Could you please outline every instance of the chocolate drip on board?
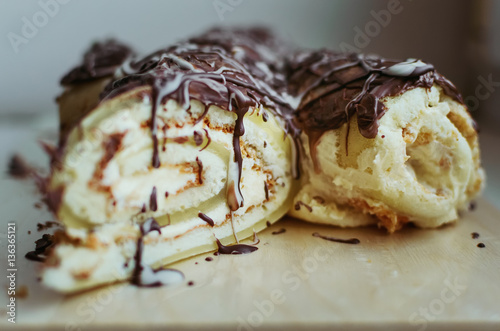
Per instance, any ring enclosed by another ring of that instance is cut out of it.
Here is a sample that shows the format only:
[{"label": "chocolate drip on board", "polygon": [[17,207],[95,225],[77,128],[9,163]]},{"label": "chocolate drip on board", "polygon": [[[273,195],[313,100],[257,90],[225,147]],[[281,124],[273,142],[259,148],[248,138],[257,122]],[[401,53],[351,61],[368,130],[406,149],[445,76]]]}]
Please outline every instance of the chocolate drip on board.
[{"label": "chocolate drip on board", "polygon": [[327,236],[322,235],[316,232],[314,232],[311,236],[318,237],[325,240],[330,241],[341,243],[350,244],[359,244],[360,242],[360,240],[356,238],[344,239]]},{"label": "chocolate drip on board", "polygon": [[258,247],[253,246],[244,244],[238,244],[226,246],[224,245],[216,238],[216,242],[218,247],[217,253],[222,254],[246,254],[254,252],[254,251],[258,250]]},{"label": "chocolate drip on board", "polygon": [[18,179],[25,178],[29,177],[33,172],[33,170],[20,155],[12,155],[7,165],[8,173],[11,176]]},{"label": "chocolate drip on board", "polygon": [[34,251],[30,251],[24,255],[29,260],[40,262],[45,262],[47,253],[47,250],[53,246],[54,242],[54,236],[52,235],[47,234],[43,234],[41,238],[35,241],[35,249]]},{"label": "chocolate drip on board", "polygon": [[273,230],[272,235],[277,235],[282,234],[286,232],[286,229],[284,228],[282,228],[276,231],[274,231]]}]

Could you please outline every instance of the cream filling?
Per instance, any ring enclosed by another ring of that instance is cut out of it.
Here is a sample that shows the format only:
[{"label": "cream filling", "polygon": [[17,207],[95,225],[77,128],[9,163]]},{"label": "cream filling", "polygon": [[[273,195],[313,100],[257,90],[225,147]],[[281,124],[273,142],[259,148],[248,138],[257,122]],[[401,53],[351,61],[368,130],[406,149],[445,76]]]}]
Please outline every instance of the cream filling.
[{"label": "cream filling", "polygon": [[[242,239],[265,227],[267,221],[274,222],[285,214],[295,191],[291,171],[291,139],[285,136],[281,125],[268,109],[260,108],[252,109],[244,118],[245,133],[240,139],[243,161],[241,180],[241,191],[244,202],[243,206],[231,214],[227,201],[227,185],[236,178],[230,167],[233,160],[232,132],[236,118],[234,113],[212,106],[203,120],[195,123],[205,109],[200,102],[193,100],[188,113],[171,99],[157,113],[157,131],[161,165],[158,169],[151,166],[153,149],[150,128],[151,108],[146,94],[136,90],[103,103],[86,117],[80,125],[71,132],[62,160],[63,166],[52,175],[51,188],[64,187],[62,202],[58,217],[65,224],[68,237],[80,240],[78,245],[59,244],[41,274],[45,285],[63,292],[70,292],[129,278],[134,266],[134,257],[139,230],[137,223],[154,216],[163,227],[161,236],[154,232],[144,238],[143,264],[153,266],[159,266],[193,255],[216,249],[214,235],[226,244],[236,241],[233,231]],[[119,136],[120,147],[107,162],[105,147],[113,136]],[[156,211],[149,208],[153,186],[156,190]],[[215,226],[211,227],[197,215],[202,212],[214,221]],[[195,132],[203,137],[202,144],[196,145]],[[267,121],[262,120],[264,111],[269,115]],[[266,199],[265,181],[268,187],[268,199]],[[145,204],[146,212],[140,212]]]},{"label": "cream filling", "polygon": [[[374,139],[363,138],[359,132],[355,118],[351,119],[348,141],[348,156],[345,149],[347,125],[338,130],[326,132],[321,138],[317,147],[317,155],[321,173],[316,173],[309,158],[304,161],[307,182],[295,199],[295,203],[299,201],[312,204],[312,213],[306,207],[298,210],[292,207],[290,214],[299,218],[344,226],[356,226],[375,222],[359,213],[372,214],[379,212],[397,215],[422,227],[434,227],[458,219],[457,211],[464,208],[479,190],[468,190],[472,182],[483,176],[482,170],[473,156],[477,154],[477,142],[471,145],[463,134],[449,118],[450,113],[470,116],[460,108],[464,107],[445,96],[440,88],[434,87],[429,91],[423,88],[414,89],[396,97],[388,98],[384,101],[387,111],[380,120],[379,132]],[[303,137],[307,155],[309,156],[307,137]],[[320,196],[325,202],[320,204],[314,197]],[[346,211],[352,216],[345,219]]]}]

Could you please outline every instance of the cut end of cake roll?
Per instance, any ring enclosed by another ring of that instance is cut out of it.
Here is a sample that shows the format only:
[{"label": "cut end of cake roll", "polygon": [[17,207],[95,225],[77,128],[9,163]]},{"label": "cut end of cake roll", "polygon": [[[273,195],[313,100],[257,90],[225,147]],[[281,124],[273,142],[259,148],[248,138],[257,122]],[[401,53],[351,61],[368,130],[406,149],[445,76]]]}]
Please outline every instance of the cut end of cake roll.
[{"label": "cut end of cake roll", "polygon": [[305,93],[297,116],[299,124],[304,130],[302,137],[305,154],[303,160],[304,184],[294,200],[290,215],[304,220],[346,227],[377,224],[392,233],[410,222],[420,227],[433,228],[457,220],[459,212],[468,208],[469,204],[480,192],[484,184],[484,173],[480,163],[478,140],[474,122],[453,86],[426,64],[410,61],[400,64],[379,59],[365,62],[354,57],[336,55],[327,59],[318,57],[306,65],[316,67],[315,75],[321,77],[324,72],[329,78],[328,83],[321,82]]}]

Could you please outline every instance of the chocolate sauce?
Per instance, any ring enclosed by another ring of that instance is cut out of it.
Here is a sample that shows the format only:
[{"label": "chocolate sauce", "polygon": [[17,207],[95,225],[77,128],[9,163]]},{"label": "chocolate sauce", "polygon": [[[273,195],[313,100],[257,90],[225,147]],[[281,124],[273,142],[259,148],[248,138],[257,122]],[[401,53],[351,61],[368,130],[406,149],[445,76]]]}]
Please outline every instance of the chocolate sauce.
[{"label": "chocolate sauce", "polygon": [[213,227],[215,223],[214,222],[212,219],[205,214],[200,212],[198,215],[198,217],[207,223],[212,227]]},{"label": "chocolate sauce", "polygon": [[13,177],[18,178],[18,179],[25,178],[31,175],[33,171],[32,169],[26,162],[22,157],[16,154],[11,157],[8,163],[8,174]]},{"label": "chocolate sauce", "polygon": [[208,262],[213,261],[213,258],[211,257],[206,257],[205,260],[206,261]]},{"label": "chocolate sauce", "polygon": [[152,211],[157,211],[157,193],[156,186],[154,186],[152,192],[150,196],[149,209]]},{"label": "chocolate sauce", "polygon": [[[323,133],[330,130],[337,129],[349,121],[352,116],[356,114],[360,133],[367,138],[373,138],[377,135],[380,118],[384,115],[386,108],[381,100],[386,97],[396,96],[414,88],[421,87],[429,89],[435,84],[439,85],[448,96],[463,104],[462,97],[453,84],[434,70],[434,66],[412,59],[401,61],[390,60],[375,56],[350,53],[346,54],[325,50],[300,52],[289,60],[289,93],[297,98],[296,123],[300,129],[304,130],[309,137],[311,147],[316,146],[316,142]],[[314,147],[310,150],[314,154]]]},{"label": "chocolate sauce", "polygon": [[253,236],[254,242],[250,244],[250,245],[254,246],[260,243],[260,240],[257,235],[257,231],[256,233],[254,229],[254,233]]},{"label": "chocolate sauce", "polygon": [[332,237],[320,235],[320,234],[316,232],[312,234],[312,236],[321,238],[322,239],[326,240],[340,243],[353,244],[359,244],[360,242],[360,240],[356,238],[347,239],[343,239]]},{"label": "chocolate sauce", "polygon": [[194,284],[194,282],[192,281],[190,281],[186,284],[189,286],[193,286]]},{"label": "chocolate sauce", "polygon": [[274,231],[273,230],[272,235],[278,235],[286,232],[286,229],[284,228],[279,229],[281,230]]},{"label": "chocolate sauce", "polygon": [[30,252],[26,253],[25,257],[30,260],[40,262],[45,262],[46,258],[47,250],[54,245],[54,237],[51,235],[47,234],[43,234],[41,238],[35,241],[35,250]]},{"label": "chocolate sauce", "polygon": [[266,181],[264,181],[264,185],[265,197],[265,201],[269,201],[269,192],[268,185]]},{"label": "chocolate sauce", "polygon": [[196,158],[196,162],[198,166],[198,175],[199,183],[202,184],[203,184],[203,178],[202,174],[203,170],[203,165],[201,161],[197,156]]},{"label": "chocolate sauce", "polygon": [[198,131],[194,131],[193,135],[196,146],[200,146],[203,142],[203,138],[202,133],[201,135]]},{"label": "chocolate sauce", "polygon": [[242,244],[237,244],[233,245],[225,246],[216,238],[216,242],[218,247],[218,251],[216,251],[220,254],[246,254],[251,253],[259,249],[258,248],[258,247]]},{"label": "chocolate sauce", "polygon": [[312,207],[308,205],[301,201],[299,201],[294,205],[294,209],[296,210],[300,210],[301,206],[303,206],[310,212],[312,212]]},{"label": "chocolate sauce", "polygon": [[[236,172],[228,183],[234,183],[228,190],[228,203],[233,212],[243,205],[240,185],[242,166],[240,139],[245,133],[243,118],[250,109],[264,105],[283,125],[283,130],[293,138],[293,174],[296,179],[299,175],[300,135],[301,129],[308,135],[312,155],[318,138],[326,131],[339,128],[357,114],[359,132],[366,138],[374,138],[378,132],[378,122],[386,110],[382,100],[386,97],[398,95],[418,87],[430,88],[435,84],[439,85],[447,95],[462,103],[462,97],[453,84],[436,72],[433,66],[416,60],[397,61],[358,54],[342,54],[327,50],[294,52],[265,29],[218,29],[211,30],[199,36],[160,50],[140,59],[134,57],[130,48],[114,41],[96,44],[85,54],[83,63],[68,74],[62,80],[62,85],[75,84],[115,74],[99,96],[102,102],[125,92],[144,86],[150,87],[151,111],[150,129],[153,148],[152,165],[156,169],[161,165],[158,143],[156,113],[170,99],[176,100],[189,114],[191,100],[197,100],[205,105],[205,111],[195,122],[202,121],[212,104],[236,115],[232,142]],[[199,132],[194,132],[195,145],[201,143]],[[263,121],[267,121],[268,113],[263,111]],[[208,140],[207,147],[211,141],[205,128]],[[310,212],[312,207],[303,204]],[[59,146],[59,153],[65,147]]]},{"label": "chocolate sauce", "polygon": [[211,142],[211,138],[207,130],[205,128],[203,129],[205,132],[205,134],[207,138],[207,143],[201,150],[200,148],[200,152],[207,148],[210,144]]},{"label": "chocolate sauce", "polygon": [[266,226],[269,227],[272,225],[270,221],[266,221]]},{"label": "chocolate sauce", "polygon": [[236,114],[236,121],[233,134],[234,161],[238,170],[235,188],[241,196],[240,186],[242,157],[239,145],[240,137],[245,133],[243,118],[250,108],[264,105],[276,116],[282,119],[285,124],[285,130],[294,137],[299,135],[292,122],[292,109],[285,99],[287,85],[283,71],[283,58],[285,54],[282,44],[264,29],[250,29],[238,30],[214,29],[198,37],[151,54],[140,60],[128,59],[115,75],[114,79],[102,92],[101,99],[105,100],[140,86],[150,86],[152,103],[150,126],[153,146],[152,166],[156,168],[160,166],[156,119],[157,110],[168,99],[174,99],[188,112],[191,99],[200,100],[205,106],[205,112],[197,121],[203,118],[212,104]]},{"label": "chocolate sauce", "polygon": [[125,134],[121,133],[117,133],[109,136],[109,138],[104,144],[104,149],[105,151],[104,156],[101,160],[99,164],[99,168],[101,172],[103,171],[106,166],[113,157],[118,150],[120,149],[122,140]]},{"label": "chocolate sauce", "polygon": [[476,202],[472,201],[471,203],[470,201],[469,207],[469,211],[474,211],[477,207],[477,206]]},{"label": "chocolate sauce", "polygon": [[154,287],[176,283],[184,279],[184,275],[180,271],[173,269],[167,269],[161,268],[154,270],[148,266],[142,264],[143,244],[143,238],[149,233],[155,231],[161,234],[161,227],[154,218],[148,218],[144,223],[140,225],[140,235],[137,241],[137,249],[134,258],[135,264],[131,280],[131,283],[137,286],[144,287]]},{"label": "chocolate sauce", "polygon": [[94,80],[100,78],[113,75],[116,69],[128,58],[133,54],[132,50],[129,47],[114,40],[107,40],[109,41],[94,43],[90,50],[85,53],[82,64],[72,70],[62,78],[61,83],[63,85],[70,85]]},{"label": "chocolate sauce", "polygon": [[54,226],[61,226],[62,224],[58,222],[54,221],[47,221],[44,223],[37,223],[37,230],[40,231],[48,229],[53,227]]},{"label": "chocolate sauce", "polygon": [[480,234],[476,232],[475,232],[471,233],[472,240],[473,239],[478,239],[480,236]]},{"label": "chocolate sauce", "polygon": [[174,142],[179,143],[177,144],[182,144],[188,141],[190,139],[186,136],[181,136],[179,137],[173,138]]},{"label": "chocolate sauce", "polygon": [[479,243],[478,242],[477,247],[482,248],[486,247],[484,243]]}]

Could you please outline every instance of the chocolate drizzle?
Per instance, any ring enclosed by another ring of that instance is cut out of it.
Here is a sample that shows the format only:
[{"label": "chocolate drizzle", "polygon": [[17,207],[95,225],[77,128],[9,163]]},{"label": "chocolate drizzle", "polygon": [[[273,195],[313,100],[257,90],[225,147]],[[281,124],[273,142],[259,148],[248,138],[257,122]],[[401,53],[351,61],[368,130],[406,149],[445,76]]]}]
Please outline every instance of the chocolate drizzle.
[{"label": "chocolate drizzle", "polygon": [[199,160],[199,157],[196,157],[196,161],[198,168],[198,176],[199,184],[203,184],[203,178],[202,174],[203,170],[203,165],[201,160]]},{"label": "chocolate drizzle", "polygon": [[40,262],[45,262],[48,249],[53,246],[54,242],[54,238],[53,236],[48,234],[44,234],[41,238],[35,241],[35,250],[30,252],[26,253],[25,257],[29,260]]},{"label": "chocolate drizzle", "polygon": [[332,237],[322,235],[316,232],[312,234],[312,236],[321,238],[322,239],[326,240],[340,243],[353,244],[359,244],[360,242],[360,240],[356,238],[346,239],[344,239]]},{"label": "chocolate drizzle", "polygon": [[[245,132],[243,117],[251,107],[266,106],[285,123],[285,131],[295,137],[298,133],[292,122],[292,109],[285,99],[286,83],[282,68],[283,52],[279,42],[264,29],[230,30],[214,29],[201,36],[156,52],[140,60],[130,59],[118,70],[113,80],[102,92],[101,99],[105,100],[140,86],[151,86],[151,116],[150,127],[153,147],[152,166],[156,169],[161,165],[158,148],[156,112],[167,99],[174,99],[188,112],[191,99],[200,100],[205,106],[205,111],[198,121],[204,117],[211,105],[215,105],[229,111],[234,112],[237,116],[233,134],[234,161],[237,166],[237,174],[235,179],[237,195],[242,200],[240,186],[242,159],[240,148],[240,138]],[[242,204],[238,203],[236,210]]]},{"label": "chocolate drizzle", "polygon": [[307,204],[305,204],[305,203],[301,201],[297,201],[295,205],[294,204],[294,209],[298,211],[299,210],[301,209],[301,206],[303,206],[310,212],[312,212],[312,207]]},{"label": "chocolate drizzle", "polygon": [[237,244],[233,245],[225,246],[216,238],[216,242],[218,247],[218,251],[216,251],[220,254],[246,254],[251,253],[259,249],[258,248],[258,247],[242,244]]},{"label": "chocolate drizzle", "polygon": [[453,84],[434,70],[433,66],[414,59],[403,61],[390,60],[371,55],[367,56],[360,54],[343,54],[327,50],[300,52],[289,60],[289,93],[295,97],[296,108],[296,124],[309,135],[311,146],[315,146],[316,142],[323,132],[340,128],[343,124],[348,123],[351,117],[356,114],[360,133],[366,138],[373,138],[378,134],[379,119],[384,115],[386,108],[381,100],[386,97],[396,96],[414,88],[421,87],[429,89],[435,84],[439,85],[447,95],[459,102],[464,103],[462,97]]},{"label": "chocolate drizzle", "polygon": [[198,215],[198,217],[207,223],[212,227],[213,227],[215,223],[214,223],[213,219],[212,219],[208,216],[205,214],[200,212]]},{"label": "chocolate drizzle", "polygon": [[204,127],[203,131],[204,129],[207,139],[207,143],[200,151],[200,152],[207,148],[211,142],[211,138],[207,130]]},{"label": "chocolate drizzle", "polygon": [[268,185],[266,181],[264,181],[264,185],[265,197],[265,201],[269,201],[269,190]]},{"label": "chocolate drizzle", "polygon": [[[268,121],[269,111],[281,124],[285,132],[292,137],[292,168],[295,179],[299,177],[300,131],[304,131],[308,136],[312,154],[320,136],[326,131],[340,128],[356,114],[359,132],[366,138],[374,138],[378,132],[379,121],[386,111],[383,101],[385,97],[395,96],[418,87],[430,89],[434,84],[440,86],[447,95],[459,102],[464,103],[462,97],[453,84],[437,72],[432,65],[413,59],[398,61],[359,54],[342,54],[327,50],[295,52],[264,29],[219,29],[211,30],[199,36],[160,50],[142,58],[135,58],[130,48],[113,41],[95,44],[85,55],[83,64],[74,69],[62,79],[62,84],[73,84],[113,75],[112,79],[100,95],[101,102],[140,87],[150,87],[151,118],[149,122],[153,150],[151,164],[155,169],[161,166],[158,136],[157,112],[170,100],[174,100],[190,114],[191,100],[198,100],[205,106],[204,112],[196,119],[195,123],[202,121],[212,104],[236,115],[232,141],[233,157],[230,163],[227,185],[227,201],[231,211],[235,211],[244,204],[240,186],[243,159],[239,140],[245,133],[243,119],[246,113],[261,106],[265,106],[261,114],[264,122]],[[201,146],[203,139],[199,131],[193,133],[195,145]],[[151,195],[150,210],[156,210],[156,193]],[[311,211],[311,207],[299,201],[294,208],[299,209],[303,206]],[[197,159],[200,184],[201,182],[202,163]],[[204,149],[212,142],[205,128],[208,143],[200,150]],[[163,136],[167,136],[167,126],[162,126]],[[265,188],[267,201],[270,192]]]},{"label": "chocolate drizzle", "polygon": [[196,146],[200,146],[203,142],[203,138],[202,133],[201,135],[198,131],[194,131],[193,135]]},{"label": "chocolate drizzle", "polygon": [[25,178],[31,175],[33,171],[33,170],[20,155],[13,155],[10,159],[7,166],[9,175],[16,178]]},{"label": "chocolate drizzle", "polygon": [[154,287],[171,284],[172,283],[178,283],[184,279],[184,275],[180,271],[173,269],[165,269],[161,268],[154,270],[150,267],[142,264],[143,245],[143,238],[150,232],[156,231],[161,235],[161,227],[154,218],[148,218],[144,223],[140,225],[140,235],[137,241],[137,246],[136,253],[134,257],[135,262],[135,266],[132,274],[131,283],[137,286],[144,287]]},{"label": "chocolate drizzle", "polygon": [[157,211],[157,191],[156,186],[154,186],[152,192],[150,196],[149,209],[152,211]]},{"label": "chocolate drizzle", "polygon": [[67,85],[81,83],[112,75],[115,71],[127,58],[133,54],[132,50],[129,47],[114,40],[109,40],[107,41],[94,43],[89,51],[86,52],[82,64],[72,70],[61,79],[61,85]]}]

